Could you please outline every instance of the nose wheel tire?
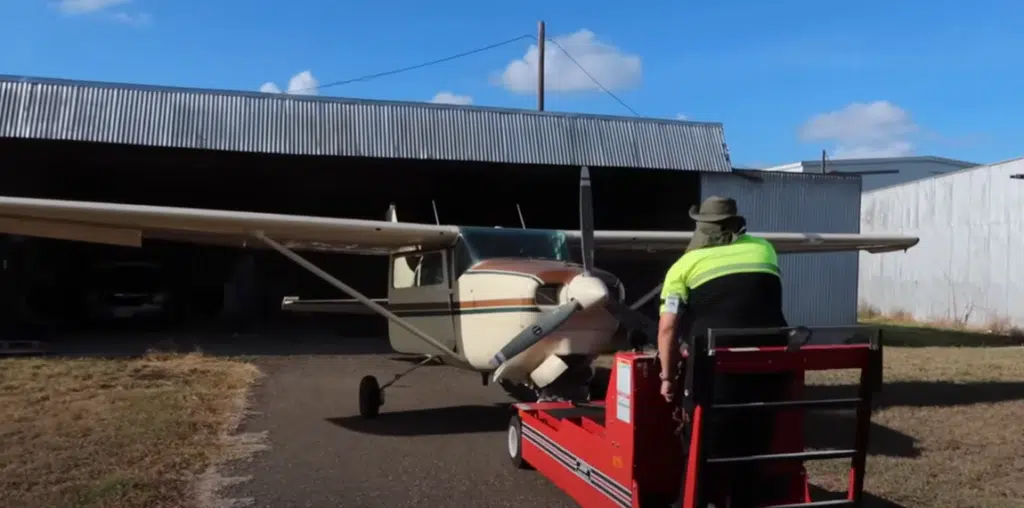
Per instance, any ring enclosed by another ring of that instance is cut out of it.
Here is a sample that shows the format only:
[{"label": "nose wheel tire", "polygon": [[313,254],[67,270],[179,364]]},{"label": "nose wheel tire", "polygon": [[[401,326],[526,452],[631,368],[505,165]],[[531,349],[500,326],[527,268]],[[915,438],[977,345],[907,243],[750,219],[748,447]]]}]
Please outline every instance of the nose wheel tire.
[{"label": "nose wheel tire", "polygon": [[525,470],[533,468],[522,458],[522,444],[523,442],[521,421],[518,415],[513,415],[509,422],[507,436],[507,450],[511,461],[514,467]]},{"label": "nose wheel tire", "polygon": [[375,377],[371,375],[367,375],[361,379],[359,387],[359,410],[360,416],[367,419],[371,419],[378,416],[383,403],[382,394],[379,383]]}]

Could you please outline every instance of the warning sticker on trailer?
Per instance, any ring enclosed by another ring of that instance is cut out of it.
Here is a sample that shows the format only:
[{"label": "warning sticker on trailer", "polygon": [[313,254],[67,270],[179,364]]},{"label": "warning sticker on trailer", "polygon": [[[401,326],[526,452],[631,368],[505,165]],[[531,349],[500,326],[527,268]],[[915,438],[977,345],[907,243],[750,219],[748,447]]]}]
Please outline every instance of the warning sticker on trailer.
[{"label": "warning sticker on trailer", "polygon": [[616,371],[617,384],[616,388],[617,394],[617,408],[616,415],[618,420],[627,423],[631,423],[631,404],[632,370],[630,362],[620,361],[616,364],[617,373]]}]

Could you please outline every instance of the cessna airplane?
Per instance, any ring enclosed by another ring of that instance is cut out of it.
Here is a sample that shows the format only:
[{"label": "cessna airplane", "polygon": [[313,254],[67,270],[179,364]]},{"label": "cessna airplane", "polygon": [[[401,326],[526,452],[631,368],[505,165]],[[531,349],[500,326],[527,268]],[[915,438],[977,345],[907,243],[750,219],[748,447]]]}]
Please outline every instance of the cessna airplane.
[{"label": "cessna airplane", "polygon": [[[145,238],[244,247],[261,246],[273,249],[388,320],[390,345],[396,352],[424,355],[428,358],[381,386],[373,376],[364,376],[359,387],[359,413],[368,419],[377,416],[384,399],[384,390],[400,378],[432,360],[479,373],[503,384],[528,387],[543,397],[578,397],[580,385],[585,386],[593,359],[614,349],[613,338],[620,324],[652,333],[653,321],[635,310],[656,293],[657,287],[631,306],[624,302],[625,288],[613,274],[594,268],[594,250],[683,253],[693,232],[647,231],[594,231],[589,172],[584,166],[580,172],[580,231],[492,228],[398,222],[393,207],[384,221],[9,197],[0,197],[0,233],[126,246],[141,247]],[[296,252],[305,250],[390,256],[388,299],[383,306],[322,270]],[[779,253],[822,252],[863,250],[874,253],[905,250],[919,243],[915,237],[846,234],[754,233],[772,242]],[[571,262],[570,245],[582,249],[581,263]]]}]

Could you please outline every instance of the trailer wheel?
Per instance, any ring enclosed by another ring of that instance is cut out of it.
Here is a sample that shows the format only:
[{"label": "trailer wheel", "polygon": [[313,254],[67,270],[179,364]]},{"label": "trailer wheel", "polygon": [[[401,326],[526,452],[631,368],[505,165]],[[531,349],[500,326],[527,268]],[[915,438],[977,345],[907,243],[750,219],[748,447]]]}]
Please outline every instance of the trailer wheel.
[{"label": "trailer wheel", "polygon": [[522,441],[523,443],[521,418],[517,415],[513,415],[509,422],[507,436],[507,448],[508,454],[513,465],[518,469],[533,469],[522,457]]}]

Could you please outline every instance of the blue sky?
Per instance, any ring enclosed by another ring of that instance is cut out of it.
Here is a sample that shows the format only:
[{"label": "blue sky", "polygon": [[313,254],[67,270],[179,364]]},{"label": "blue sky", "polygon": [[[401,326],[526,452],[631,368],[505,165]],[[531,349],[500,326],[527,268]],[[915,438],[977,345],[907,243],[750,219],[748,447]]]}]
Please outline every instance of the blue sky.
[{"label": "blue sky", "polygon": [[[1021,54],[1024,49],[1024,2],[988,0],[919,2],[863,0],[856,2],[722,0],[715,2],[524,0],[511,4],[454,0],[373,2],[234,0],[3,0],[0,4],[0,30],[7,46],[0,54],[0,74],[7,74],[258,91],[266,82],[286,91],[293,76],[298,84],[328,83],[416,64],[536,32],[536,21],[545,19],[549,37],[559,41],[593,75],[640,115],[723,122],[735,164],[763,165],[818,158],[823,147],[835,156],[935,155],[987,163],[1024,155],[1024,99]],[[529,40],[524,40],[436,66],[366,82],[319,89],[321,95],[424,101],[437,97],[486,106],[534,108]],[[548,110],[633,115],[599,89],[553,46],[548,44]]]}]

